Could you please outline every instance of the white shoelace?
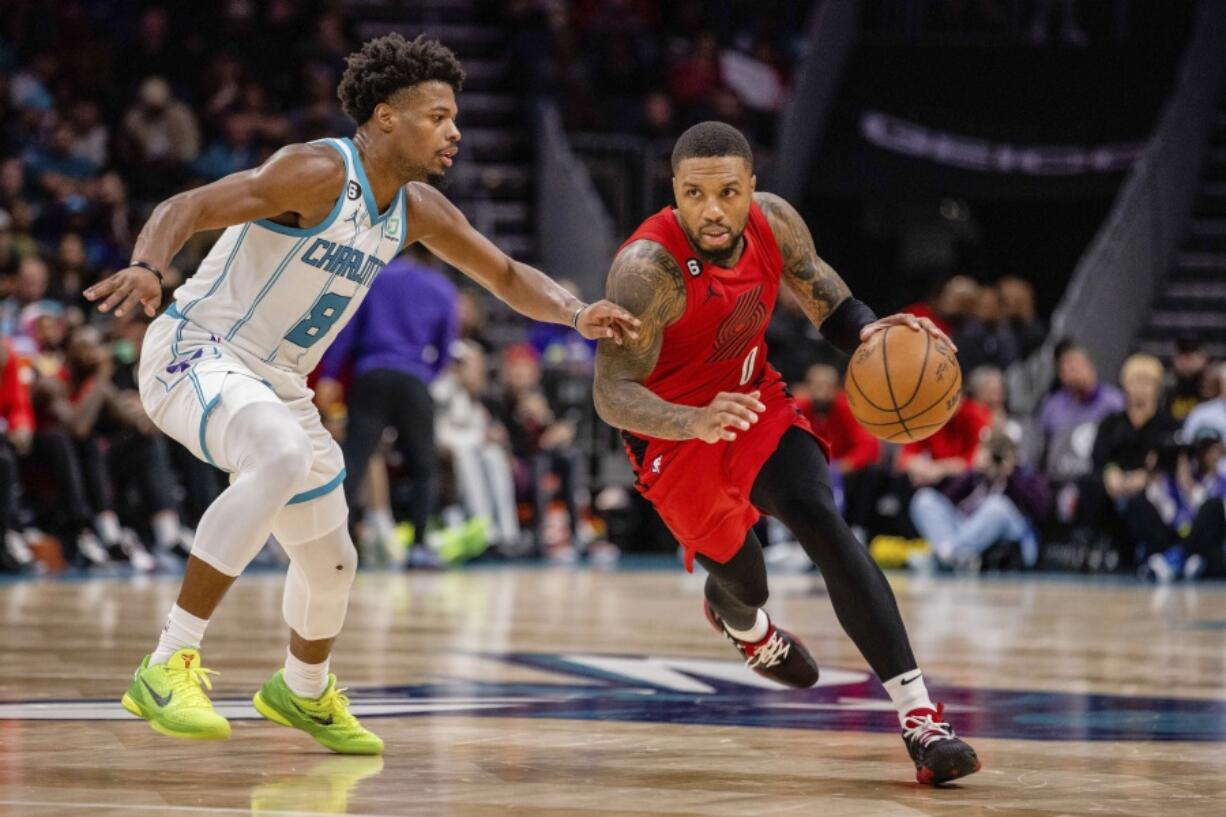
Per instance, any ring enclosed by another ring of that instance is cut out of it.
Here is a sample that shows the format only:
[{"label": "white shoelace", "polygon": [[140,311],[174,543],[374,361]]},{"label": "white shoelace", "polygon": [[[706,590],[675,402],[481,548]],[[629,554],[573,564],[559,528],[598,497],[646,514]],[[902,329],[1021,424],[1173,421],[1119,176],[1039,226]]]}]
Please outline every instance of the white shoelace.
[{"label": "white shoelace", "polygon": [[756,667],[770,668],[776,666],[789,655],[791,645],[783,640],[778,630],[775,630],[768,641],[755,651],[754,655],[746,661],[747,665],[751,668]]},{"label": "white shoelace", "polygon": [[[915,726],[904,728],[903,735],[905,739],[909,740],[918,738],[919,742],[926,747],[933,742],[954,738],[950,724],[934,719],[930,713],[921,717],[909,716],[906,722],[915,724]],[[937,710],[937,718],[941,717],[940,709]]]}]

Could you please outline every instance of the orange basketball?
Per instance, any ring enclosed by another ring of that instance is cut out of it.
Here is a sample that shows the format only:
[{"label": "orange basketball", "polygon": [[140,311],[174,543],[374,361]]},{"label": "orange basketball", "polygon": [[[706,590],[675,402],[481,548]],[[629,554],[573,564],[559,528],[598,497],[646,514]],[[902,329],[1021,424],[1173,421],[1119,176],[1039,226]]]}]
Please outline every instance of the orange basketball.
[{"label": "orange basketball", "polygon": [[924,439],[938,431],[957,410],[961,398],[962,374],[955,355],[945,342],[935,339],[929,333],[902,326],[893,326],[876,334],[856,350],[848,367],[845,388],[850,407],[859,423],[875,436],[885,441],[902,443]]}]

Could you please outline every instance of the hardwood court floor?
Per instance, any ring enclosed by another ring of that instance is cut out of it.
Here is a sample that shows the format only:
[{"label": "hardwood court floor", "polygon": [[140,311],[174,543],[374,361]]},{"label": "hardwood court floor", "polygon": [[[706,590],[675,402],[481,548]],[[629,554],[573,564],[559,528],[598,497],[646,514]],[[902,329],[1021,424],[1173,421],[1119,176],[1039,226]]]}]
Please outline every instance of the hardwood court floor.
[{"label": "hardwood court floor", "polygon": [[279,612],[280,576],[265,574],[242,578],[213,622],[205,646],[206,665],[222,672],[213,695],[235,726],[229,742],[196,744],[164,738],[121,710],[117,701],[142,654],[148,651],[177,588],[177,579],[0,583],[0,816],[322,814],[548,817],[631,815],[694,817],[909,815],[1212,817],[1226,813],[1226,585],[1157,589],[1143,585],[1046,580],[920,580],[891,576],[933,695],[951,707],[950,721],[978,747],[985,769],[956,788],[917,787],[888,703],[836,623],[819,581],[799,575],[775,576],[770,607],[777,620],[804,638],[823,666],[823,685],[805,692],[763,688],[737,661],[731,647],[709,630],[699,611],[701,579],[678,570],[602,573],[578,570],[494,569],[441,574],[361,575],[334,666],[359,712],[388,742],[384,759],[330,756],[304,735],[256,719],[246,700],[282,661],[285,635]]}]

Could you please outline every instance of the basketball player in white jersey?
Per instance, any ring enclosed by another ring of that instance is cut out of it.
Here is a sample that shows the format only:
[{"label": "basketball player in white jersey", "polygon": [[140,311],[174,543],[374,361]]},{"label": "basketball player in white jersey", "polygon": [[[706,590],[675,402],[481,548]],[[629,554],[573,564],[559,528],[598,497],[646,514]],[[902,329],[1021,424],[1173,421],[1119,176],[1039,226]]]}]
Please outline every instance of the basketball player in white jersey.
[{"label": "basketball player in white jersey", "polygon": [[291,557],[282,610],[291,634],[284,667],[254,695],[255,708],[269,720],[306,731],[325,747],[339,753],[379,754],[384,743],[349,714],[347,699],[328,670],[332,645],[342,626],[357,559],[347,528],[342,452],[322,426],[305,379],[360,304],[374,277],[408,242],[419,242],[522,313],[534,319],[572,325],[588,339],[633,337],[638,320],[607,300],[585,306],[538,270],[510,259],[474,229],[449,201],[428,183],[452,165],[460,139],[455,98],[465,76],[453,52],[434,41],[391,34],[368,42],[350,58],[338,90],[345,112],[359,124],[355,136],[287,146],[259,167],[177,195],[157,206],[137,240],[131,265],[87,290],[85,296],[118,315],[141,306],[151,316],[161,303],[161,271],[196,231],[227,228],[195,275],[175,291],[174,300],[147,330],[140,367],[141,402],[157,426],[203,459],[231,473],[231,484],[201,518],[180,593],[153,653],[143,660],[123,700],[124,707],[167,736],[198,739],[226,739],[231,728],[205,695],[211,684],[198,652],[208,621],[229,587],[273,533]]}]

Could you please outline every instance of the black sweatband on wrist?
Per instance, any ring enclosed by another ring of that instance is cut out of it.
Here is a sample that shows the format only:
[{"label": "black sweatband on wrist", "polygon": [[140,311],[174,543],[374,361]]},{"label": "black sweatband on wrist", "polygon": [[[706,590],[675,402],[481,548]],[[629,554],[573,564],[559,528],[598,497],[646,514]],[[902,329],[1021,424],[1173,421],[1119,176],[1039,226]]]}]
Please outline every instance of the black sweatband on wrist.
[{"label": "black sweatband on wrist", "polygon": [[130,261],[129,266],[143,268],[153,273],[161,283],[164,281],[162,272],[154,266],[146,262],[139,260]]},{"label": "black sweatband on wrist", "polygon": [[571,323],[572,329],[578,331],[578,321],[583,311],[587,309],[590,304],[583,304],[572,315]]},{"label": "black sweatband on wrist", "polygon": [[870,307],[856,298],[849,296],[821,323],[820,330],[823,336],[832,344],[849,355],[860,345],[860,332],[866,326],[876,321],[877,317]]}]

